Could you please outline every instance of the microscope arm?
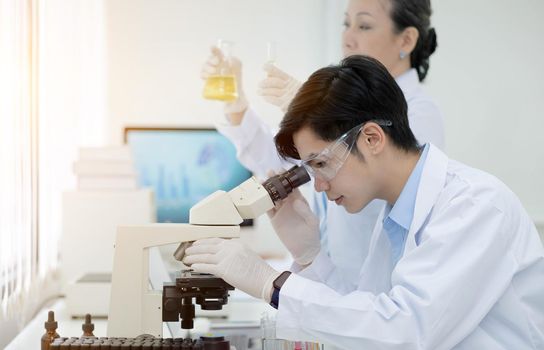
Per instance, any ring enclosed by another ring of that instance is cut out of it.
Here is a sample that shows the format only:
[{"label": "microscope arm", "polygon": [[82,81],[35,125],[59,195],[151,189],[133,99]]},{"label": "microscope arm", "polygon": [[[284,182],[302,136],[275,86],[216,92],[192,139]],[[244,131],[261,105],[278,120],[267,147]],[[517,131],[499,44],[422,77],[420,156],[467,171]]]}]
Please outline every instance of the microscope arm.
[{"label": "microscope arm", "polygon": [[200,226],[188,224],[150,224],[138,226],[122,226],[118,228],[115,244],[110,307],[107,332],[108,336],[125,337],[135,337],[141,334],[151,334],[157,337],[162,337],[162,291],[153,291],[148,288],[149,272],[149,248],[162,245],[187,241],[192,241],[204,238],[215,237],[232,238],[239,237],[239,226]]}]

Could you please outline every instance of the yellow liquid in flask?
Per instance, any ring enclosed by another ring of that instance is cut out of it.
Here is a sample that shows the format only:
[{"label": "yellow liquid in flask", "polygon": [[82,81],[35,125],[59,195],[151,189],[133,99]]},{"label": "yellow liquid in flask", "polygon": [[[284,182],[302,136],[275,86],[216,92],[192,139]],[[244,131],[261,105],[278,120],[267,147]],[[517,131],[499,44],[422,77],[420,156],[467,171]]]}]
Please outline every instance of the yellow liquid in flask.
[{"label": "yellow liquid in flask", "polygon": [[232,101],[237,100],[238,96],[236,84],[236,80],[234,75],[212,75],[207,78],[204,89],[203,93],[203,97],[207,99],[215,100],[228,101]]}]

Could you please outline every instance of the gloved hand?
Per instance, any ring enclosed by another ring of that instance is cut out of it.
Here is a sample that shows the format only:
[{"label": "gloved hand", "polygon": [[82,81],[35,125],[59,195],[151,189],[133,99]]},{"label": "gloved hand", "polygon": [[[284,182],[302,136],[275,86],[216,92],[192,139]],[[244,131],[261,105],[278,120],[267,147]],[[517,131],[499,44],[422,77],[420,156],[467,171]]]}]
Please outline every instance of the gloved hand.
[{"label": "gloved hand", "polygon": [[[228,64],[230,64],[231,70],[235,75],[237,88],[238,98],[234,101],[226,102],[224,106],[224,113],[228,115],[229,117],[234,114],[242,114],[242,118],[248,107],[248,102],[243,89],[242,78],[242,65],[240,60],[235,57],[230,57]],[[204,81],[211,75],[219,74],[221,66],[224,62],[224,55],[218,47],[214,46],[211,49],[211,54],[202,67],[201,72],[201,77]],[[240,120],[230,120],[235,124],[239,124],[241,117]]]},{"label": "gloved hand", "polygon": [[316,216],[312,212],[307,202],[298,189],[294,189],[292,193],[268,212],[272,224],[279,238],[290,252],[297,263],[302,266],[310,264],[318,254],[321,248],[319,233],[319,222]]},{"label": "gloved hand", "polygon": [[195,241],[191,247],[187,248],[183,262],[197,272],[205,273],[209,273],[221,278],[233,286],[257,298],[261,298],[268,302],[270,302],[273,287],[272,282],[281,274],[271,267],[254,252],[248,248],[237,239],[208,238]]},{"label": "gloved hand", "polygon": [[286,112],[287,108],[302,84],[298,81],[271,63],[266,63],[263,68],[267,73],[267,77],[259,83],[259,87],[258,94],[264,97],[265,100],[270,103],[279,107],[284,112]]}]

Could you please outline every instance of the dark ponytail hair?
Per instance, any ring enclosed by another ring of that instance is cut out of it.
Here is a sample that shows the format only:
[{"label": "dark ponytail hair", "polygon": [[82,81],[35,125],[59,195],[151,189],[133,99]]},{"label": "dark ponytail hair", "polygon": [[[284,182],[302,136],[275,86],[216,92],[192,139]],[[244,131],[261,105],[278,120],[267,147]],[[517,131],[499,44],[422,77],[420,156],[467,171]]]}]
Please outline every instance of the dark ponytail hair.
[{"label": "dark ponytail hair", "polygon": [[424,81],[429,69],[429,58],[436,49],[437,45],[437,37],[434,28],[430,28],[430,19],[432,12],[430,0],[390,0],[392,5],[391,10],[391,17],[395,25],[397,32],[401,32],[408,27],[414,27],[418,30],[419,34],[418,40],[415,47],[410,56],[411,60],[411,66],[417,70],[418,76],[420,81]]}]

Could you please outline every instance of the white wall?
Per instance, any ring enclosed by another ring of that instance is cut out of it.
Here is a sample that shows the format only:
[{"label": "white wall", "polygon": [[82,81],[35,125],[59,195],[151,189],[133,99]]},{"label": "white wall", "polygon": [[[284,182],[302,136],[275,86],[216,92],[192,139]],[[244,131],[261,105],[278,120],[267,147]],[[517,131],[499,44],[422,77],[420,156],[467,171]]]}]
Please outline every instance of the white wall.
[{"label": "white wall", "polygon": [[[265,58],[265,44],[268,39],[278,42],[278,65],[302,79],[318,67],[339,59],[340,36],[345,0],[267,0],[228,0],[115,0],[106,2],[109,76],[107,81],[110,142],[117,143],[121,141],[122,126],[129,124],[169,124],[182,125],[211,124],[222,119],[220,105],[201,99],[202,83],[199,77],[199,70],[208,53],[208,48],[219,36],[237,42],[234,52],[244,61],[245,88],[253,105],[268,123],[275,125],[282,117],[276,109],[265,104],[255,93],[256,85],[263,75],[260,68]],[[439,47],[431,61],[431,70],[427,80],[427,89],[438,101],[446,120],[447,151],[452,157],[495,174],[517,193],[533,218],[544,223],[544,186],[540,183],[544,177],[544,148],[539,138],[544,126],[544,89],[541,84],[544,79],[544,39],[544,24],[539,17],[544,11],[544,2],[537,0],[502,1],[490,0],[470,1],[433,1],[434,13],[433,22],[438,34]]]},{"label": "white wall", "polygon": [[541,16],[544,12],[544,1],[538,0],[499,1],[494,0],[434,1],[434,21],[437,31],[439,48],[432,58],[428,89],[436,98],[446,117],[447,152],[453,157],[471,165],[493,173],[508,185],[520,198],[533,219],[540,223],[544,222],[544,145],[541,134],[544,129],[544,39],[544,23]]},{"label": "white wall", "polygon": [[199,76],[201,66],[209,54],[209,48],[219,38],[235,41],[233,54],[241,58],[244,65],[244,81],[246,93],[254,106],[271,125],[279,122],[281,116],[277,109],[267,105],[255,94],[258,82],[265,76],[261,68],[266,59],[266,42],[272,40],[278,43],[277,63],[281,66],[285,66],[294,74],[303,78],[325,63],[325,44],[321,36],[325,15],[321,0],[285,0],[265,1],[243,0],[228,1],[214,0],[116,0],[106,2],[109,70],[108,82],[109,98],[108,104],[112,127],[110,131],[111,142],[120,142],[123,126],[129,124],[156,124],[193,125],[212,124],[223,119],[220,104],[201,98],[203,83]]}]

